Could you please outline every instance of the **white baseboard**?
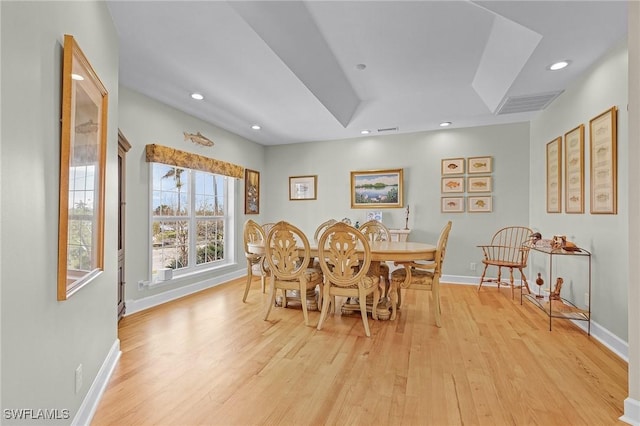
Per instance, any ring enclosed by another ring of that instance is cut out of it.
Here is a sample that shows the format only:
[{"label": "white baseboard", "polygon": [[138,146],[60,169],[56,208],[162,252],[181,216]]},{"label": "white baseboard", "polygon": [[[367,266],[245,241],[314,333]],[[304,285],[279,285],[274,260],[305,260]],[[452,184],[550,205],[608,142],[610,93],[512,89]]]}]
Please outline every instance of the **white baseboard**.
[{"label": "white baseboard", "polygon": [[[613,352],[623,360],[628,363],[628,342],[624,341],[599,324],[591,320],[591,336],[597,340]],[[440,282],[450,284],[475,285],[479,284],[479,277],[443,275]],[[586,332],[588,328],[586,321],[577,321],[573,320],[571,321]],[[486,283],[482,286],[497,286],[497,283]],[[520,285],[520,280],[515,280],[516,284]]]},{"label": "white baseboard", "polygon": [[237,271],[231,272],[214,278],[208,279],[184,286],[168,290],[167,291],[139,299],[125,300],[126,312],[125,316],[148,309],[179,298],[216,286],[246,275],[246,270],[242,269]]},{"label": "white baseboard", "polygon": [[71,424],[73,426],[82,426],[90,424],[98,405],[115,367],[121,355],[119,339],[116,339],[112,346],[88,392],[78,410]]},{"label": "white baseboard", "polygon": [[631,425],[636,426],[640,426],[640,401],[630,398],[626,398],[624,402],[624,414],[619,419],[619,420]]}]

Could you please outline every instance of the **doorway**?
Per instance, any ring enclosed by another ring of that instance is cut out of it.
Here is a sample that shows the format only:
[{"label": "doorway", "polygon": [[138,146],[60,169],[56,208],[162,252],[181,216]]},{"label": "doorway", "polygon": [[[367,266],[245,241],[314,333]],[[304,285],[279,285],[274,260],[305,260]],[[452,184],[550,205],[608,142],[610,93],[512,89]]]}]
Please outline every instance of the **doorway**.
[{"label": "doorway", "polygon": [[118,199],[119,203],[118,216],[118,285],[117,283],[118,301],[117,309],[118,315],[118,321],[123,317],[126,311],[125,300],[125,226],[126,192],[126,154],[132,146],[130,144],[120,130],[118,132]]}]

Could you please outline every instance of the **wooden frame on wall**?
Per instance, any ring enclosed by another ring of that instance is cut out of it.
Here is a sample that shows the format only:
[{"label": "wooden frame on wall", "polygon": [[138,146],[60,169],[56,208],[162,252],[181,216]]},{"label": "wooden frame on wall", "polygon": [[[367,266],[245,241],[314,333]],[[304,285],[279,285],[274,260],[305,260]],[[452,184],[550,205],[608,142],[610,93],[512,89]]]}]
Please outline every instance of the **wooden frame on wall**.
[{"label": "wooden frame on wall", "polygon": [[571,130],[564,135],[565,167],[565,213],[584,213],[584,125],[580,124],[579,126]]},{"label": "wooden frame on wall", "polygon": [[473,193],[486,192],[492,192],[492,176],[468,176],[467,179],[467,192]]},{"label": "wooden frame on wall", "polygon": [[484,156],[482,157],[469,157],[467,160],[467,169],[469,174],[490,173],[492,172],[492,157],[488,156]]},{"label": "wooden frame on wall", "polygon": [[450,158],[446,159],[441,159],[441,175],[451,175],[464,174],[465,170],[465,162],[464,158]]},{"label": "wooden frame on wall", "polygon": [[316,200],[317,196],[317,175],[310,175],[308,176],[295,176],[289,177],[289,200],[297,201],[304,200]]},{"label": "wooden frame on wall", "polygon": [[108,101],[108,92],[72,35],[64,35],[62,81],[62,105],[60,165],[57,299],[63,301],[90,282],[104,270],[104,212]]},{"label": "wooden frame on wall", "polygon": [[468,212],[472,213],[481,212],[492,212],[492,196],[488,195],[481,196],[467,196],[468,206]]},{"label": "wooden frame on wall", "polygon": [[464,177],[441,177],[441,193],[464,193]]},{"label": "wooden frame on wall", "polygon": [[546,203],[547,213],[561,213],[562,186],[561,177],[562,142],[562,138],[559,137],[546,144]]},{"label": "wooden frame on wall", "polygon": [[394,208],[403,207],[403,169],[391,169],[387,170],[355,171],[350,172],[351,204],[351,208]]},{"label": "wooden frame on wall", "polygon": [[244,214],[259,214],[260,196],[260,172],[253,170],[245,169],[245,201]]},{"label": "wooden frame on wall", "polygon": [[465,211],[464,196],[458,196],[456,197],[441,197],[441,213],[460,213]]},{"label": "wooden frame on wall", "polygon": [[591,181],[590,212],[594,214],[617,214],[617,109],[615,106],[590,120],[590,177]]}]

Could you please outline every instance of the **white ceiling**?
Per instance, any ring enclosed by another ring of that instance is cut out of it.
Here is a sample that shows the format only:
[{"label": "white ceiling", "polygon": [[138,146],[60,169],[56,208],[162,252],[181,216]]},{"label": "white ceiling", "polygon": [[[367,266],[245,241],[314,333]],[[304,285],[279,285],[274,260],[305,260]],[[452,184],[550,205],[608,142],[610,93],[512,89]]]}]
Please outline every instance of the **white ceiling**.
[{"label": "white ceiling", "polygon": [[[498,113],[504,102],[522,97],[528,100],[547,100],[565,89],[611,47],[626,37],[627,1],[193,1],[107,1],[120,38],[120,84],[263,145],[361,137],[360,130],[370,129],[373,135],[438,129],[441,121],[452,121],[452,128],[528,121],[538,112]],[[545,67],[562,58],[573,61],[566,70],[551,72]],[[192,92],[202,93],[206,99],[197,102],[189,97]],[[249,128],[254,123],[263,127],[258,132]],[[365,70],[358,69],[357,64],[366,64]],[[397,127],[396,131],[377,131]],[[193,133],[202,129],[183,129]]]}]

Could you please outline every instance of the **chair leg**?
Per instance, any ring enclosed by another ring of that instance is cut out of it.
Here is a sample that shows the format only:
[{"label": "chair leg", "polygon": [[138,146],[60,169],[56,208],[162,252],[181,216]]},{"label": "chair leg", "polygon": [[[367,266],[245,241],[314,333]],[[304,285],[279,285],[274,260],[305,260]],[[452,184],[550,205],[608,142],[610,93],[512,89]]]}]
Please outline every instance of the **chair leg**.
[{"label": "chair leg", "polygon": [[488,264],[485,264],[482,275],[481,276],[479,285],[478,290],[479,292],[481,288],[484,281],[484,280],[488,266]]},{"label": "chair leg", "polygon": [[515,289],[514,285],[513,268],[509,268],[510,275],[510,279],[511,293],[512,299],[514,299],[514,292],[515,294],[514,287]]},{"label": "chair leg", "polygon": [[246,299],[250,288],[253,276],[252,271],[252,266],[249,262],[248,264],[247,271],[247,280],[242,301],[244,302],[242,303],[246,303]]},{"label": "chair leg", "polygon": [[307,301],[306,294],[307,293],[306,286],[306,282],[302,281],[301,280],[300,291],[300,299],[301,301],[305,326],[309,326],[309,319],[307,306],[306,299]]},{"label": "chair leg", "polygon": [[362,294],[359,296],[359,300],[361,315],[363,322],[366,336],[369,337],[371,335],[368,322],[366,304],[366,295]]},{"label": "chair leg", "polygon": [[328,294],[329,286],[329,284],[328,283],[326,287],[327,291],[328,292],[323,295],[323,303],[321,309],[321,313],[320,318],[318,322],[317,329],[321,330],[329,309],[329,305],[330,305],[332,301],[332,297]]},{"label": "chair leg", "polygon": [[498,267],[497,282],[498,290],[500,290],[501,282],[501,267]]},{"label": "chair leg", "polygon": [[377,305],[379,304],[380,298],[380,290],[379,286],[375,286],[373,294],[372,316],[373,320],[378,320],[377,309]]},{"label": "chair leg", "polygon": [[436,326],[441,328],[441,307],[440,303],[439,284],[434,282],[432,285],[432,306],[434,311]]},{"label": "chair leg", "polygon": [[269,291],[267,307],[265,314],[264,320],[266,321],[267,320],[272,307],[275,303],[275,296],[276,292],[275,285],[275,277],[272,275],[270,278]]}]

